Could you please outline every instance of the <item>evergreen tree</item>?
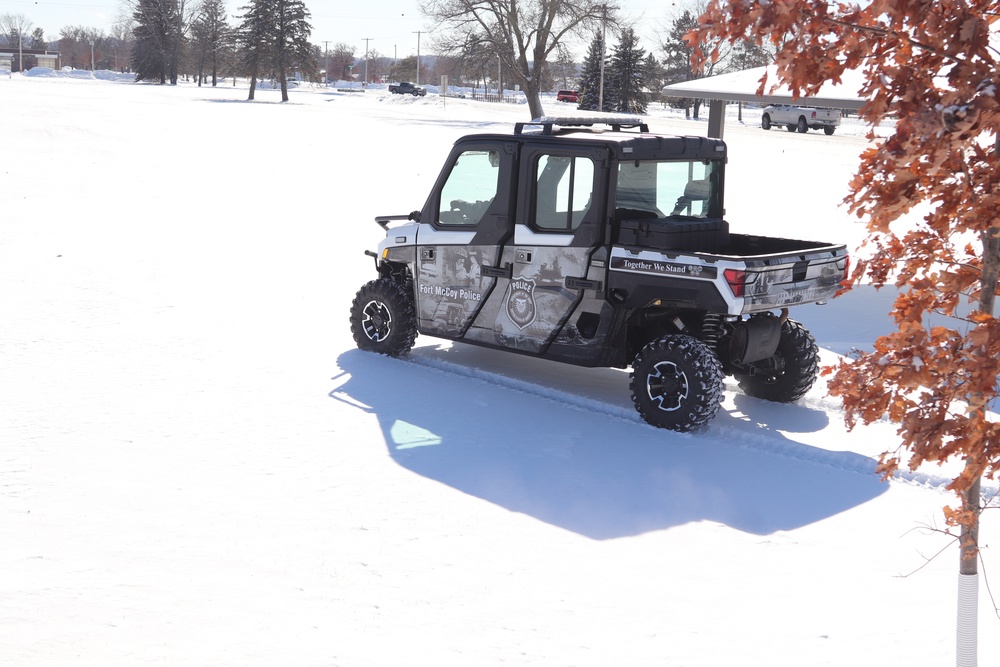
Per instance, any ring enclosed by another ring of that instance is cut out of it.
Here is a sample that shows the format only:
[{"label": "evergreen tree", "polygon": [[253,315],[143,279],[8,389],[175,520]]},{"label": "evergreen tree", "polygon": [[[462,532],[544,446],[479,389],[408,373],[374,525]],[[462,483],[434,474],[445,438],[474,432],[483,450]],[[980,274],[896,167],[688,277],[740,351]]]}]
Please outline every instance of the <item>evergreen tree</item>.
[{"label": "evergreen tree", "polygon": [[[688,81],[699,77],[697,71],[692,67],[691,58],[694,48],[684,41],[684,35],[689,31],[698,27],[697,19],[691,12],[687,10],[673,21],[667,36],[667,40],[661,44],[665,57],[663,63],[665,75],[665,83],[670,84]],[[672,107],[685,109],[686,115],[690,115],[690,108],[693,101],[695,106],[695,118],[697,118],[700,100],[681,99],[675,98],[669,101]]]},{"label": "evergreen tree", "polygon": [[[742,40],[733,46],[726,69],[728,71],[740,71],[768,65],[773,58],[771,52],[762,46],[757,44],[750,40]],[[743,102],[738,102],[738,121],[743,123]]]},{"label": "evergreen tree", "polygon": [[273,0],[276,9],[274,30],[273,57],[275,72],[280,82],[283,103],[288,101],[287,84],[288,77],[297,70],[312,76],[317,68],[314,51],[309,41],[312,28],[309,22],[310,13],[302,0]]},{"label": "evergreen tree", "polygon": [[131,62],[137,81],[150,80],[165,84],[171,69],[171,59],[175,51],[174,41],[176,34],[176,27],[180,20],[180,11],[176,0],[137,0],[134,14],[135,24],[133,32],[135,42],[132,53]]},{"label": "evergreen tree", "polygon": [[192,23],[191,30],[195,45],[197,49],[198,73],[198,86],[202,84],[205,77],[204,73],[206,66],[211,70],[212,86],[217,85],[220,62],[229,44],[231,37],[231,31],[228,25],[225,4],[224,0],[202,0],[199,14]]},{"label": "evergreen tree", "polygon": [[43,28],[39,27],[34,30],[31,34],[30,48],[35,49],[45,49],[49,46],[46,40],[45,40]]},{"label": "evergreen tree", "polygon": [[185,36],[186,26],[184,22],[185,9],[185,0],[175,0],[176,11],[173,20],[173,24],[171,34],[171,52],[169,62],[169,74],[171,85],[177,85],[179,68],[182,55],[181,51],[185,41]]},{"label": "evergreen tree", "polygon": [[764,47],[749,40],[742,40],[734,45],[730,54],[728,71],[740,71],[768,65],[773,59],[773,54]]},{"label": "evergreen tree", "polygon": [[[601,66],[603,47],[603,42],[600,32],[595,32],[583,64],[582,72],[578,87],[580,94],[580,100],[578,108],[582,110],[598,110],[600,99]],[[603,110],[609,112],[612,108],[608,91],[605,86],[603,102]]]},{"label": "evergreen tree", "polygon": [[311,33],[310,14],[302,0],[252,0],[251,4],[240,9],[244,12],[242,22],[237,30],[238,41],[242,49],[242,62],[252,80],[248,99],[253,101],[258,75],[270,74],[280,81],[282,101],[288,101],[287,82],[288,76],[298,69],[309,75],[314,75],[317,67],[315,53],[308,40]]},{"label": "evergreen tree", "polygon": [[[619,42],[611,56],[609,66],[612,95],[611,101],[614,111],[628,113],[645,114],[648,103],[644,70],[646,52],[638,44],[638,39],[631,27],[622,30]],[[605,99],[609,98],[606,90]]]},{"label": "evergreen tree", "polygon": [[665,69],[652,53],[647,53],[646,58],[643,65],[646,84],[650,92],[649,96],[649,100],[662,100],[662,95],[661,91],[665,83]]},{"label": "evergreen tree", "polygon": [[240,48],[240,63],[250,79],[248,100],[254,100],[257,81],[262,72],[268,71],[270,64],[270,46],[273,41],[273,23],[270,18],[272,13],[272,6],[270,0],[254,0],[251,4],[240,8],[243,13],[241,22],[237,29],[236,35],[238,44]]}]

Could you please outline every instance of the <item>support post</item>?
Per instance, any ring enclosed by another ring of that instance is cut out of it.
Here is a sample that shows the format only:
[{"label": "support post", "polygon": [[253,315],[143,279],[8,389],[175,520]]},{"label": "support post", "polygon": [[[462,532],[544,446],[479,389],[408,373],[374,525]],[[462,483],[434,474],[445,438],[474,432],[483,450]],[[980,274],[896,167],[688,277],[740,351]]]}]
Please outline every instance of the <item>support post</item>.
[{"label": "support post", "polygon": [[709,110],[708,137],[722,139],[724,132],[724,126],[726,101],[722,100],[711,100]]}]

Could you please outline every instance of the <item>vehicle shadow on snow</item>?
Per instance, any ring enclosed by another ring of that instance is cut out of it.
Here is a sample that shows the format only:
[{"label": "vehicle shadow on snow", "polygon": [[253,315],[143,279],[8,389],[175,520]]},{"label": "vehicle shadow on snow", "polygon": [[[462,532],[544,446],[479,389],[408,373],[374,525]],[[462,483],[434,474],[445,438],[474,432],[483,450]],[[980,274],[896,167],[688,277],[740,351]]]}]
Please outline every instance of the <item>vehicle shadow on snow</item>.
[{"label": "vehicle shadow on snow", "polygon": [[[331,397],[377,416],[390,455],[401,466],[470,495],[597,540],[630,536],[700,521],[718,522],[752,534],[764,535],[808,525],[869,501],[888,489],[873,473],[874,461],[858,454],[826,451],[790,440],[769,425],[722,411],[708,428],[695,434],[679,434],[650,427],[612,406],[606,411],[563,400],[562,391],[554,401],[545,397],[545,387],[523,388],[491,382],[489,373],[478,378],[353,349],[340,355]],[[825,425],[823,412],[799,406],[780,406],[778,419],[810,428]],[[606,369],[575,369],[582,383],[589,373],[605,374],[601,382],[622,382],[622,392],[628,401],[628,375]]]}]

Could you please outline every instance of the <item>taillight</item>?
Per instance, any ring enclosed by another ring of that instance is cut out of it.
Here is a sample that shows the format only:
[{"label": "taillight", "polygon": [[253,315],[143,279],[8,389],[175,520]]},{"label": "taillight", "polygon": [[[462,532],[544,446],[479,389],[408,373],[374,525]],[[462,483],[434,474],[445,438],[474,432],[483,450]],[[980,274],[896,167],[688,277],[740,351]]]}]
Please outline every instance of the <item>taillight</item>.
[{"label": "taillight", "polygon": [[816,114],[817,112],[815,110],[811,112],[811,118],[815,119],[816,118]]},{"label": "taillight", "polygon": [[724,277],[735,297],[742,297],[745,295],[746,273],[744,270],[734,269],[724,269]]}]

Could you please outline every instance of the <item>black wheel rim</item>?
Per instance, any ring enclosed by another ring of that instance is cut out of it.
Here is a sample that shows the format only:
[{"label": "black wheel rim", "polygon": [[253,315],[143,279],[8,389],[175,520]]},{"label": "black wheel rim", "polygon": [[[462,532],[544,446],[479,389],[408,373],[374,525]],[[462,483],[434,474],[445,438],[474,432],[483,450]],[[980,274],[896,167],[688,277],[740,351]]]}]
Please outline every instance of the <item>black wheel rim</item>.
[{"label": "black wheel rim", "polygon": [[656,364],[651,372],[647,375],[646,382],[647,393],[651,401],[661,410],[668,412],[672,412],[681,408],[688,396],[690,387],[687,376],[674,362],[663,361]]},{"label": "black wheel rim", "polygon": [[384,341],[389,335],[391,331],[392,320],[391,313],[384,303],[377,300],[372,300],[365,305],[362,311],[362,328],[367,338],[373,342],[379,343]]}]

